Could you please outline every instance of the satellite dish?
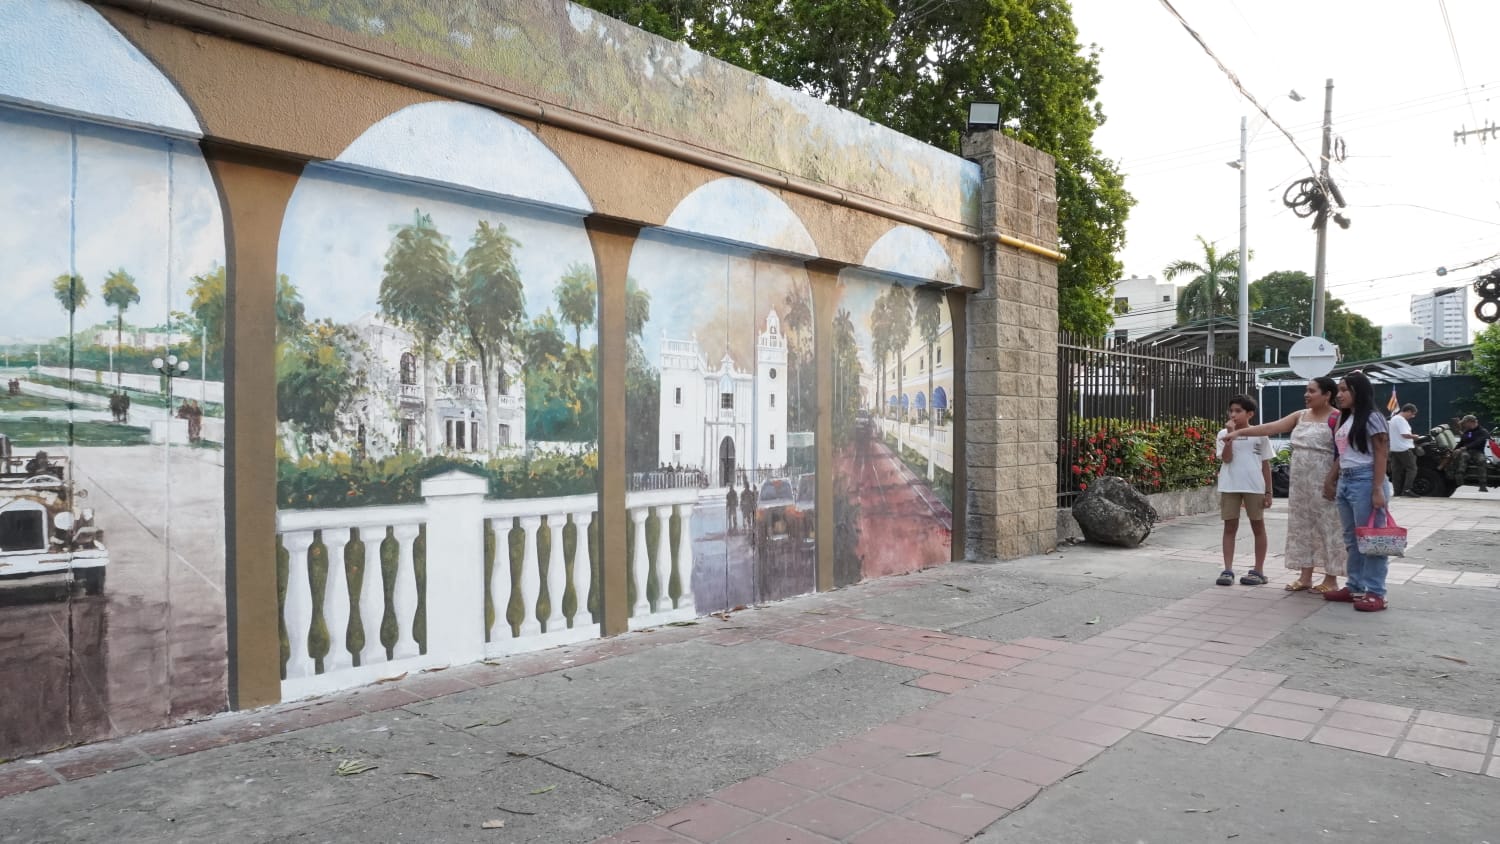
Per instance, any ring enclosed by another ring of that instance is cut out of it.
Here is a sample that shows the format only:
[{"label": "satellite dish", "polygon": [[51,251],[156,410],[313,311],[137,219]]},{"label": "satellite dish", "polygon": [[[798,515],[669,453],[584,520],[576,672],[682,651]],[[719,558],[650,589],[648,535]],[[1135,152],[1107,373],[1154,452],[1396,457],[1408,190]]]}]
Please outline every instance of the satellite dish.
[{"label": "satellite dish", "polygon": [[1338,346],[1325,338],[1313,336],[1303,338],[1294,343],[1288,353],[1288,361],[1292,371],[1301,377],[1309,379],[1327,375],[1338,362]]}]

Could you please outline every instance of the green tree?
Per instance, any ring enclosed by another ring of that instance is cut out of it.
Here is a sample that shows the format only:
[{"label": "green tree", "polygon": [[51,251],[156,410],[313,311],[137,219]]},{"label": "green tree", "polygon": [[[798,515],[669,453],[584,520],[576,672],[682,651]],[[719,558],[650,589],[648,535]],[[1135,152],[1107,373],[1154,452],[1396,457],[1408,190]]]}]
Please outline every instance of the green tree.
[{"label": "green tree", "polygon": [[[102,289],[103,298],[106,304],[115,309],[117,326],[116,348],[123,346],[123,315],[131,306],[140,302],[140,295],[134,278],[121,267],[107,275]],[[116,368],[116,385],[118,390],[121,381],[118,369]]]},{"label": "green tree", "polygon": [[[1290,332],[1305,335],[1310,333],[1314,278],[1303,271],[1274,271],[1251,283],[1252,299],[1259,304],[1252,318],[1258,323]],[[1364,360],[1379,357],[1381,345],[1381,330],[1366,318],[1348,310],[1344,302],[1324,291],[1325,337],[1338,345],[1345,360]]]},{"label": "green tree", "polygon": [[841,308],[835,316],[834,327],[833,399],[834,405],[832,421],[835,447],[842,447],[848,443],[861,404],[860,387],[863,373],[859,358],[857,340],[850,312]]},{"label": "green tree", "polygon": [[61,274],[53,280],[53,289],[55,297],[68,314],[68,366],[71,379],[74,366],[75,348],[77,344],[75,340],[75,325],[76,311],[87,304],[89,297],[89,291],[81,276],[74,274]]},{"label": "green tree", "polygon": [[447,237],[437,230],[430,216],[416,209],[411,223],[397,227],[386,257],[378,301],[383,316],[412,333],[418,340],[426,422],[423,453],[431,455],[438,436],[432,360],[436,344],[447,328],[453,324],[455,308],[455,283],[452,252]]},{"label": "green tree", "polygon": [[558,282],[555,294],[562,321],[573,326],[575,331],[575,349],[581,353],[581,329],[594,323],[597,304],[597,287],[593,269],[584,263],[573,263],[565,272]]},{"label": "green tree", "polygon": [[1201,260],[1181,259],[1170,264],[1162,271],[1166,280],[1174,280],[1183,276],[1191,276],[1191,281],[1179,292],[1177,304],[1177,317],[1179,325],[1201,320],[1209,320],[1207,340],[1207,355],[1211,361],[1216,354],[1214,319],[1237,312],[1239,259],[1236,252],[1219,253],[1216,245],[1199,235],[1197,239],[1203,251]]},{"label": "green tree", "polygon": [[63,309],[69,314],[71,319],[77,310],[86,306],[90,297],[90,293],[86,284],[81,276],[77,275],[62,274],[53,279],[53,289],[55,297]]},{"label": "green tree", "polygon": [[928,373],[927,396],[927,423],[929,444],[927,466],[927,477],[930,482],[935,476],[935,428],[936,409],[931,407],[935,377],[935,367],[933,363],[934,348],[938,338],[941,321],[941,300],[943,295],[940,291],[929,289],[920,289],[914,292],[915,306],[914,311],[915,327],[919,336],[924,340],[926,347],[925,367]]},{"label": "green tree", "polygon": [[524,316],[525,300],[522,284],[513,256],[519,244],[507,235],[503,223],[492,226],[486,221],[480,221],[461,263],[457,281],[457,319],[460,332],[479,359],[486,411],[486,439],[489,453],[496,454],[498,445],[496,409],[499,403],[499,381],[504,369],[506,352],[513,344]]},{"label": "green tree", "polygon": [[337,433],[339,418],[363,389],[362,374],[350,364],[356,340],[350,332],[327,321],[311,323],[302,335],[279,342],[276,347],[277,407],[278,419],[292,428],[304,453],[316,437],[328,437]]},{"label": "green tree", "polygon": [[883,295],[887,302],[884,327],[887,333],[887,347],[894,356],[894,366],[896,379],[898,455],[904,448],[904,435],[908,408],[901,405],[904,397],[905,353],[911,340],[912,320],[911,293],[906,287],[899,285],[890,285]]},{"label": "green tree", "polygon": [[1059,238],[1068,257],[1059,269],[1059,319],[1063,330],[1098,337],[1110,326],[1112,286],[1121,269],[1115,255],[1124,242],[1124,223],[1133,201],[1115,164],[1093,146],[1093,133],[1106,119],[1098,100],[1099,50],[1081,47],[1068,0],[846,0],[583,0],[583,4],[820,98],[956,154],[966,122],[966,103],[975,99],[999,101],[1002,115],[1019,124],[1006,132],[1056,158]]},{"label": "green tree", "polygon": [[1479,381],[1479,389],[1476,396],[1482,408],[1482,412],[1491,420],[1500,420],[1500,323],[1494,323],[1489,325],[1475,336],[1473,347],[1473,359],[1466,368],[1467,372],[1475,376]]}]

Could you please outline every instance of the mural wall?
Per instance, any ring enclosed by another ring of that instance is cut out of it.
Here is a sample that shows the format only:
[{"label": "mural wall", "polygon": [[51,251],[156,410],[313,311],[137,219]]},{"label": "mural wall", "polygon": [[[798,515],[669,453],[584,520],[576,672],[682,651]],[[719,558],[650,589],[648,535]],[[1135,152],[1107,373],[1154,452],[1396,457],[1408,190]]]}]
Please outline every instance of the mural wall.
[{"label": "mural wall", "polygon": [[951,283],[957,274],[939,246],[926,234],[907,226],[892,230],[872,247],[865,264],[883,271],[847,270],[841,273],[839,302],[834,321],[833,429],[835,456],[835,584],[843,585],[864,578],[906,572],[952,559],[955,445],[953,431],[957,394],[953,324],[944,293],[935,287],[915,287],[905,278]]},{"label": "mural wall", "polygon": [[[223,458],[224,237],[217,192],[195,143],[0,107],[0,212],[7,221],[0,235],[0,492],[0,758],[159,727],[226,707]],[[99,37],[107,50],[121,49],[90,9],[68,20],[85,49]],[[134,102],[127,87],[120,100],[149,114],[151,105]],[[32,7],[39,19],[56,10],[42,3]]]},{"label": "mural wall", "polygon": [[[455,103],[408,107],[371,128],[334,162],[307,167],[288,205],[279,248],[278,329],[279,507],[297,516],[283,519],[284,660],[288,680],[428,652],[428,619],[440,612],[429,600],[426,560],[438,526],[418,509],[430,499],[425,482],[445,473],[472,479],[489,501],[540,501],[535,512],[486,519],[483,544],[471,543],[467,553],[483,557],[483,580],[461,585],[473,594],[487,584],[485,630],[492,642],[515,637],[555,615],[548,632],[592,625],[589,566],[589,526],[597,492],[597,283],[591,248],[581,217],[587,202],[562,164],[521,127],[484,109]],[[372,517],[337,510],[407,507]],[[560,563],[571,575],[541,588]],[[478,523],[451,529],[480,537]],[[528,596],[522,582],[533,575],[537,584]]]},{"label": "mural wall", "polygon": [[629,489],[687,488],[698,491],[690,526],[692,549],[691,595],[700,614],[812,591],[815,587],[816,560],[814,423],[818,399],[814,365],[812,292],[802,265],[728,242],[768,244],[808,253],[814,248],[798,220],[774,195],[745,181],[726,179],[708,184],[682,201],[667,225],[721,240],[712,241],[675,234],[647,233],[638,240],[629,267],[633,296],[652,304],[641,323],[632,322],[627,374],[629,400],[637,404],[626,413]]}]

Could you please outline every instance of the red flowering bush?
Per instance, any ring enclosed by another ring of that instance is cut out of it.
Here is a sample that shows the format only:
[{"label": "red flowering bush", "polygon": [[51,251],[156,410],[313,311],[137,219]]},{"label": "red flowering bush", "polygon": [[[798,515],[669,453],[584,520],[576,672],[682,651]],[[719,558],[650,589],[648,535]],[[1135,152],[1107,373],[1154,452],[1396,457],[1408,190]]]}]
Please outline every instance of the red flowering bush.
[{"label": "red flowering bush", "polygon": [[1094,479],[1107,474],[1122,478],[1143,493],[1204,487],[1214,481],[1219,466],[1215,456],[1215,437],[1220,426],[1213,420],[1195,418],[1149,422],[1119,419],[1070,419],[1072,433],[1061,441],[1061,460],[1066,461],[1066,484],[1070,489],[1081,491]]}]

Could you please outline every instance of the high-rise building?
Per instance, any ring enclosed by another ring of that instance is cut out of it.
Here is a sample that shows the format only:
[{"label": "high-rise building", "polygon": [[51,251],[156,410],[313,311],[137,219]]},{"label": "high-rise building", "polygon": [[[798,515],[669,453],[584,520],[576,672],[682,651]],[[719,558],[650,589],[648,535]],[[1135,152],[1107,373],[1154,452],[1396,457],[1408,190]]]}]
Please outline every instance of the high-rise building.
[{"label": "high-rise building", "polygon": [[1443,346],[1465,345],[1471,341],[1467,318],[1467,286],[1436,288],[1429,293],[1411,295],[1411,322],[1421,328],[1426,339]]}]

